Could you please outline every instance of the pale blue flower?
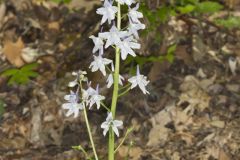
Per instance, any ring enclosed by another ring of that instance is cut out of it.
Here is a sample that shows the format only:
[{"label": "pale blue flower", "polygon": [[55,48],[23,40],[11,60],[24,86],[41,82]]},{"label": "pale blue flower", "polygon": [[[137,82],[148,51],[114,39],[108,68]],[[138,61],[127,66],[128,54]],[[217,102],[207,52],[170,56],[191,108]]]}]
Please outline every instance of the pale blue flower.
[{"label": "pale blue flower", "polygon": [[99,51],[103,50],[103,47],[104,43],[102,39],[102,38],[97,37],[93,36],[88,37],[92,39],[94,43],[94,47],[92,51],[94,53],[96,53],[99,49]]},{"label": "pale blue flower", "polygon": [[129,33],[130,33],[135,36],[135,38],[139,39],[137,38],[139,38],[138,31],[138,30],[145,29],[145,25],[141,23],[135,23],[131,22],[131,19],[129,25],[128,29]]},{"label": "pale blue flower", "polygon": [[96,56],[94,54],[94,61],[90,64],[89,68],[91,68],[91,71],[94,72],[98,70],[100,70],[105,77],[106,75],[105,65],[107,65],[111,63],[112,61],[112,60],[105,58],[102,57],[102,55]]},{"label": "pale blue flower", "polygon": [[137,11],[139,8],[139,3],[135,6],[137,7],[135,7],[131,9],[130,8],[128,15],[130,20],[131,18],[132,22],[137,23],[141,23],[139,20],[139,18],[143,18],[143,14],[142,13]]},{"label": "pale blue flower", "polygon": [[146,89],[146,87],[149,82],[150,81],[148,81],[146,76],[140,74],[139,67],[138,65],[137,67],[137,75],[133,77],[128,80],[132,85],[131,84],[131,89],[132,89],[137,86],[139,86],[139,87],[142,91],[145,95],[146,93],[149,94],[149,93]]},{"label": "pale blue flower", "polygon": [[89,109],[91,109],[91,108],[95,103],[96,105],[98,110],[100,108],[101,102],[101,101],[105,99],[105,97],[99,94],[99,90],[98,85],[96,89],[97,90],[92,90],[92,89],[91,87],[91,92],[88,93],[90,93],[89,96],[90,97],[89,100]]},{"label": "pale blue flower", "polygon": [[108,115],[106,119],[106,121],[101,124],[101,128],[103,129],[103,135],[106,136],[106,134],[109,130],[111,126],[114,132],[117,136],[118,137],[119,137],[119,133],[118,128],[122,126],[123,124],[123,122],[119,120],[113,120],[113,117],[111,112],[109,113],[108,114]]},{"label": "pale blue flower", "polygon": [[135,49],[140,49],[140,45],[141,46],[139,43],[135,42],[135,38],[134,40],[133,36],[131,36],[127,38],[122,41],[121,41],[116,45],[120,48],[121,52],[121,57],[124,61],[126,59],[128,54],[129,54],[135,57],[136,55],[134,51],[132,50]]},{"label": "pale blue flower", "polygon": [[110,24],[112,20],[116,19],[115,18],[115,14],[116,14],[118,10],[116,6],[114,6],[107,0],[105,0],[104,3],[103,7],[99,8],[98,8],[96,13],[103,16],[101,22],[101,24],[105,23],[108,19],[108,23]]},{"label": "pale blue flower", "polygon": [[110,30],[110,32],[107,32],[99,33],[99,37],[107,40],[105,47],[106,48],[107,48],[111,45],[115,45],[119,43],[121,41],[121,37],[122,38],[129,36],[129,33],[126,31],[119,31],[115,25],[113,25]]},{"label": "pale blue flower", "polygon": [[68,110],[66,114],[67,118],[68,117],[73,114],[75,119],[78,116],[79,112],[80,109],[81,111],[84,107],[83,104],[77,102],[79,101],[78,93],[73,93],[75,92],[71,91],[70,94],[65,96],[64,99],[69,102],[63,104],[62,107],[63,109],[67,109]]}]

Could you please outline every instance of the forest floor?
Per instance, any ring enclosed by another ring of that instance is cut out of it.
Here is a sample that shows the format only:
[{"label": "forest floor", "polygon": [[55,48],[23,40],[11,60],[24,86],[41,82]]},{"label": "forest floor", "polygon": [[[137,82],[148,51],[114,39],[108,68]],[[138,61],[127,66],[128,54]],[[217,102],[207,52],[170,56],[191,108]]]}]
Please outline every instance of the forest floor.
[{"label": "forest floor", "polygon": [[[124,129],[120,130],[121,137],[117,140],[118,144],[122,139],[128,127],[134,127],[134,131],[128,136],[126,141],[116,154],[118,160],[123,160],[127,154],[128,160],[240,160],[240,47],[240,30],[223,30],[207,22],[203,25],[198,25],[196,21],[187,17],[170,18],[169,23],[159,26],[159,32],[163,33],[163,39],[161,43],[154,42],[155,34],[148,35],[141,40],[143,48],[142,53],[160,55],[167,52],[167,45],[177,44],[172,63],[166,61],[146,63],[143,71],[148,76],[151,82],[149,86],[150,95],[144,95],[136,90],[131,91],[128,95],[120,98],[118,104],[117,119],[121,119],[124,123]],[[84,154],[80,151],[74,150],[71,146],[81,145],[87,152],[91,153],[91,149],[84,120],[83,115],[76,119],[64,116],[61,106],[64,102],[64,97],[69,91],[68,82],[73,79],[70,72],[80,70],[87,70],[92,58],[92,41],[87,37],[98,32],[100,17],[95,12],[98,7],[99,1],[74,1],[68,5],[63,5],[37,0],[8,0],[0,5],[0,72],[10,68],[19,67],[34,62],[40,63],[37,69],[39,76],[25,85],[7,85],[8,78],[0,76],[0,99],[4,104],[4,111],[0,117],[0,160],[71,160],[84,159]],[[106,157],[107,149],[107,138],[102,135],[102,130],[99,126],[105,119],[106,113],[104,109],[91,109],[89,113],[90,121],[98,152],[102,158]],[[105,80],[101,75],[92,73],[89,77],[93,82],[104,86]],[[101,91],[107,98],[107,103],[110,104],[112,92],[103,87]],[[26,48],[33,48],[37,50],[36,55],[21,51]]]}]

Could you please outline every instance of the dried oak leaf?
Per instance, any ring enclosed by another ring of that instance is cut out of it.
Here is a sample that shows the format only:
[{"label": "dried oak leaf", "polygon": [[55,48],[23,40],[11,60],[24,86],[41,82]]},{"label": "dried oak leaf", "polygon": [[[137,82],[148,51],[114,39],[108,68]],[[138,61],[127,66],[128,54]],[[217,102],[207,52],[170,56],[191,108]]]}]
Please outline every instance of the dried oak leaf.
[{"label": "dried oak leaf", "polygon": [[24,62],[21,57],[21,52],[25,45],[24,46],[24,42],[23,42],[21,37],[20,36],[16,42],[12,42],[11,40],[6,40],[3,45],[4,46],[3,48],[3,52],[9,62],[17,67],[20,67],[24,65]]}]

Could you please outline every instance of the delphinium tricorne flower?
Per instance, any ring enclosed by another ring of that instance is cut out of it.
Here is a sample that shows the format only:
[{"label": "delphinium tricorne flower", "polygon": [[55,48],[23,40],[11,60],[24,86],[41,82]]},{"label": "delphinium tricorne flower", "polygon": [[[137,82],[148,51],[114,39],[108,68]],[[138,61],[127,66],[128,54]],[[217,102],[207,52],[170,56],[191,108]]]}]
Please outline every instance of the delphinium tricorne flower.
[{"label": "delphinium tricorne flower", "polygon": [[[66,116],[70,116],[73,115],[76,119],[79,115],[80,111],[83,111],[90,139],[94,154],[95,160],[98,160],[98,156],[95,147],[87,114],[87,109],[90,109],[95,106],[98,110],[102,106],[108,111],[106,121],[102,123],[100,127],[103,129],[103,135],[109,134],[108,153],[108,159],[113,160],[116,151],[114,147],[114,132],[118,138],[119,137],[119,133],[118,129],[123,126],[123,122],[115,119],[117,103],[117,100],[120,95],[138,86],[144,94],[148,94],[146,87],[149,82],[146,76],[140,74],[140,70],[138,64],[136,67],[136,75],[128,79],[124,79],[124,77],[120,75],[120,62],[126,60],[127,56],[136,56],[135,49],[140,49],[140,45],[137,40],[139,39],[138,31],[145,28],[145,25],[141,23],[140,19],[143,18],[143,14],[138,11],[139,5],[136,0],[104,0],[103,6],[97,9],[96,13],[102,16],[101,23],[101,31],[96,36],[92,35],[89,37],[93,40],[94,46],[93,51],[93,60],[89,67],[92,72],[100,71],[106,79],[107,88],[113,88],[112,101],[111,106],[107,107],[104,103],[105,97],[99,93],[99,85],[95,88],[93,88],[87,78],[87,71],[72,72],[76,79],[70,82],[68,86],[72,88],[70,94],[65,96],[66,103],[62,105],[63,109],[67,110]],[[111,47],[115,48],[115,59],[108,59],[104,53],[104,51]],[[121,14],[121,8],[125,4],[128,8],[128,13]],[[122,26],[122,20],[126,15],[128,20],[127,26]],[[87,88],[83,89],[83,83],[87,83]],[[110,30],[104,30],[104,28],[110,28]],[[129,83],[123,86],[123,82]],[[119,93],[120,85],[121,87],[121,93]],[[76,92],[72,90],[76,88]]]}]

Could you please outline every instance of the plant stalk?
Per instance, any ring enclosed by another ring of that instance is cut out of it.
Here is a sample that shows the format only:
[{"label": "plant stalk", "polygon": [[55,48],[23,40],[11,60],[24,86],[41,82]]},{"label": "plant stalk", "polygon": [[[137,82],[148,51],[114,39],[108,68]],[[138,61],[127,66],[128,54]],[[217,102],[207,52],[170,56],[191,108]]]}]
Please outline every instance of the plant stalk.
[{"label": "plant stalk", "polygon": [[84,107],[84,115],[87,128],[90,140],[94,154],[95,160],[98,160],[98,158],[95,147],[92,135],[89,123],[87,114],[85,105]]},{"label": "plant stalk", "polygon": [[[121,48],[117,47],[115,49],[116,54],[115,57],[115,64],[114,79],[114,83],[113,94],[111,106],[111,112],[114,120],[115,117],[117,101],[118,97],[119,83],[119,78],[120,60],[120,49]],[[112,129],[113,128],[110,128],[109,133],[108,154],[108,160],[114,160],[114,148],[115,140],[114,133]],[[121,6],[119,2],[118,3],[117,21],[117,27],[120,32],[121,29]]]}]

